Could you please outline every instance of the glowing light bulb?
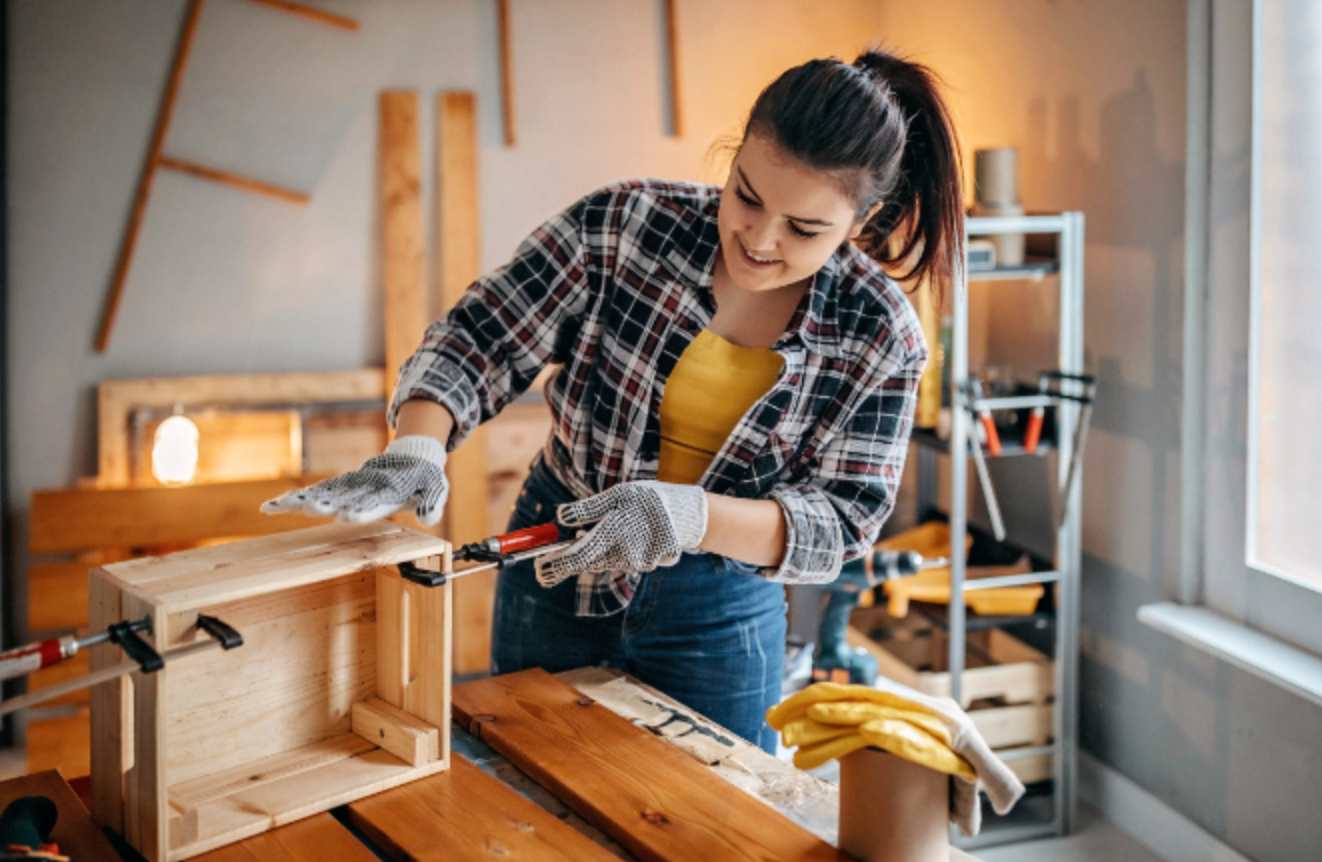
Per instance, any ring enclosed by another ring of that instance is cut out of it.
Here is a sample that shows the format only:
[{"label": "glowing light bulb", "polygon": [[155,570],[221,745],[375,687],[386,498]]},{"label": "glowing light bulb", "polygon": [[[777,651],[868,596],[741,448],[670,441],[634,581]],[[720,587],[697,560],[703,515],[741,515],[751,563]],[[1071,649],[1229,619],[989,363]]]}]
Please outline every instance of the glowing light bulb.
[{"label": "glowing light bulb", "polygon": [[152,473],[155,479],[164,484],[185,484],[191,482],[196,476],[198,461],[199,431],[194,422],[181,415],[174,415],[162,422],[155,432],[152,453]]}]

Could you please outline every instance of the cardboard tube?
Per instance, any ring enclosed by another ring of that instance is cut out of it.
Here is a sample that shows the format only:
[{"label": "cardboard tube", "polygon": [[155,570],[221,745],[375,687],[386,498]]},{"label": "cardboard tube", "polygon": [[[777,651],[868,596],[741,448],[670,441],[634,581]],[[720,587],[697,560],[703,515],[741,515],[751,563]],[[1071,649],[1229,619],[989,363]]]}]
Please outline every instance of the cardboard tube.
[{"label": "cardboard tube", "polygon": [[1017,185],[1017,149],[1012,147],[1000,147],[975,151],[975,194],[977,202],[983,204],[1017,204],[1019,200]]},{"label": "cardboard tube", "polygon": [[875,748],[865,748],[845,756],[840,763],[839,849],[861,862],[949,862],[949,776]]}]

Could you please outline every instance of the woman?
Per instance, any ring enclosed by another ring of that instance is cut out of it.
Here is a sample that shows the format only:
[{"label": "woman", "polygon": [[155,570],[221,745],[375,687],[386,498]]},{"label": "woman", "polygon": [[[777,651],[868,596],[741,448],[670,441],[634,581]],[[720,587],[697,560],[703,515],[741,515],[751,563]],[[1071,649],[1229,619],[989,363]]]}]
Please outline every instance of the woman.
[{"label": "woman", "polygon": [[[725,188],[645,180],[614,185],[591,194],[535,231],[508,265],[478,280],[404,365],[389,413],[398,438],[361,469],[269,502],[265,511],[301,511],[363,521],[386,516],[412,500],[422,523],[436,523],[446,499],[445,454],[527,388],[548,363],[562,366],[545,390],[554,427],[519,496],[510,529],[556,520],[580,533],[573,547],[502,571],[497,589],[492,670],[501,674],[539,665],[552,672],[605,663],[625,670],[770,751],[775,748],[764,710],[779,700],[785,631],[783,584],[834,580],[843,561],[865,553],[894,505],[926,349],[915,314],[882,265],[917,259],[907,275],[949,284],[963,242],[958,150],[947,112],[927,70],[875,49],[854,61],[816,60],[785,72],[755,102]],[[884,256],[891,233],[903,234],[893,257]]]}]

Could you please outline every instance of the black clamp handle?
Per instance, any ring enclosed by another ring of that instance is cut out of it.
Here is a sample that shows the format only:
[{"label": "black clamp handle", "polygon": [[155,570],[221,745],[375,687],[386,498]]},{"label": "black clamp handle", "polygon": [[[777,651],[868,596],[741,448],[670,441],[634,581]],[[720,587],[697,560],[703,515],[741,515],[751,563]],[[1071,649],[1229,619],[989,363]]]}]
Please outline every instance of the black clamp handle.
[{"label": "black clamp handle", "polygon": [[235,629],[218,618],[199,614],[197,621],[197,626],[218,641],[224,650],[229,650],[244,645],[242,635]]},{"label": "black clamp handle", "polygon": [[465,545],[456,556],[457,559],[467,562],[493,563],[498,571],[519,561],[514,555],[504,554],[497,551],[486,550],[476,545]]},{"label": "black clamp handle", "polygon": [[110,641],[120,646],[131,659],[139,664],[143,674],[153,673],[164,667],[164,660],[156,650],[136,633],[136,628],[142,628],[151,633],[150,617],[145,617],[146,626],[125,621],[113,624],[108,629]]},{"label": "black clamp handle", "polygon": [[399,573],[404,579],[428,588],[440,586],[446,583],[448,576],[444,573],[421,568],[415,563],[406,561],[398,564]]}]

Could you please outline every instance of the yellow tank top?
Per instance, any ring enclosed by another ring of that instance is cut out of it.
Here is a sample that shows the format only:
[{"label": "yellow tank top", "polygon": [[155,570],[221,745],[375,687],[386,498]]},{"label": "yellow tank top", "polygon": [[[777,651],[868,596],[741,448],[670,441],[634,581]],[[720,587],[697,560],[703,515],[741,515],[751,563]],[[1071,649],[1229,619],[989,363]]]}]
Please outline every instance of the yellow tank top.
[{"label": "yellow tank top", "polygon": [[782,356],[767,348],[747,348],[730,343],[704,329],[682,354],[666,383],[660,408],[661,444],[657,479],[661,481],[696,485],[743,415],[775,384],[783,362]]}]

